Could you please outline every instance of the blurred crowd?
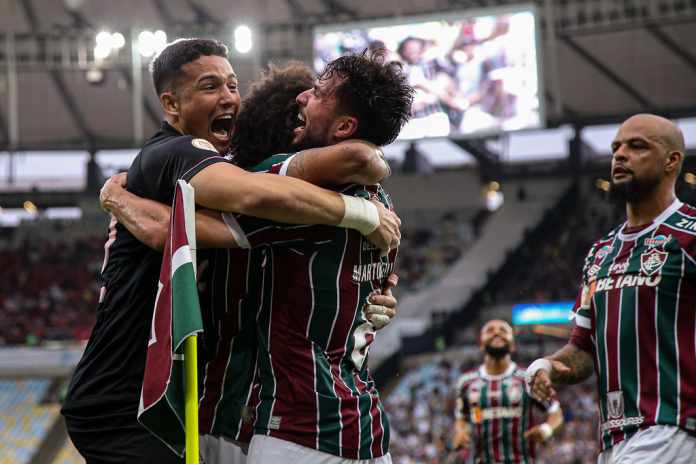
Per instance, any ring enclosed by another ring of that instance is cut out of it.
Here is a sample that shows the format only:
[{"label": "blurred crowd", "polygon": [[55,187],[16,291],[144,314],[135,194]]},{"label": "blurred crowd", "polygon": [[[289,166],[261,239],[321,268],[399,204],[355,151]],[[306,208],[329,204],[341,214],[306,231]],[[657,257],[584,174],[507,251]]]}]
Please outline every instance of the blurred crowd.
[{"label": "blurred crowd", "polygon": [[69,240],[34,241],[24,240],[13,246],[6,245],[0,249],[0,333],[0,345],[35,345],[48,340],[83,340],[88,338],[94,321],[94,310],[98,296],[97,277],[103,258],[103,241],[101,237],[95,236]]},{"label": "blurred crowd", "polygon": [[[451,441],[453,437],[457,379],[463,372],[480,366],[480,354],[475,354],[458,362],[442,361],[432,361],[407,371],[400,379],[398,384],[386,399],[385,406],[389,414],[391,427],[391,453],[395,464],[462,464],[472,462],[468,449],[452,450]],[[565,423],[552,439],[538,450],[537,464],[574,464],[595,463],[598,450],[596,406],[594,384],[589,383],[563,388],[559,393],[559,399],[564,412]],[[541,411],[537,417],[544,418]]]},{"label": "blurred crowd", "polygon": [[418,291],[436,281],[448,267],[452,265],[473,242],[475,238],[475,232],[470,211],[449,211],[437,213],[433,218],[412,218],[404,219],[401,244],[397,261],[397,272],[399,276],[399,285],[396,291],[397,295]]}]

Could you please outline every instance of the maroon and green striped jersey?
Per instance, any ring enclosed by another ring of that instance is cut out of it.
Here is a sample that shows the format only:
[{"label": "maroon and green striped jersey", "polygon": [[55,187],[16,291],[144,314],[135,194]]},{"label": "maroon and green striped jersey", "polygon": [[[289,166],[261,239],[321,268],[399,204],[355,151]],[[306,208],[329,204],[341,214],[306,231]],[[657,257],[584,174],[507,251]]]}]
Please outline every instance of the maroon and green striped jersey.
[{"label": "maroon and green striped jersey", "polygon": [[[369,347],[375,337],[375,329],[362,312],[371,292],[381,290],[388,276],[394,269],[396,249],[384,258],[377,249],[356,231],[328,226],[286,225],[238,215],[228,216],[226,220],[237,230],[238,241],[252,248],[269,246],[261,284],[263,299],[257,322],[258,357],[254,403],[255,433],[268,435],[349,459],[370,459],[388,453],[389,437],[388,419],[367,365]],[[349,186],[341,192],[367,198],[376,198],[391,208],[391,201],[381,187]]]},{"label": "maroon and green striped jersey", "polygon": [[582,287],[574,308],[574,326],[570,342],[593,355],[599,393],[600,439],[603,450],[629,437],[638,430],[656,424],[674,425],[691,432],[696,431],[696,268],[696,209],[677,200],[649,225],[641,228],[629,228],[624,224],[593,244],[587,256],[583,271]]},{"label": "maroon and green striped jersey", "polygon": [[[252,249],[226,249],[204,250],[199,261],[199,291],[204,318],[207,359],[202,370],[203,376],[201,398],[199,404],[199,426],[201,434],[210,434],[243,443],[248,443],[253,433],[251,420],[243,414],[251,396],[257,356],[256,329],[256,319],[261,307],[261,286],[267,251],[266,246]],[[292,154],[282,154],[272,156],[250,170],[285,175]]]},{"label": "maroon and green striped jersey", "polygon": [[[458,419],[463,419],[471,425],[471,446],[476,463],[534,463],[535,452],[534,444],[524,439],[524,433],[536,424],[534,409],[545,410],[542,404],[533,399],[525,390],[525,371],[521,369],[513,362],[503,374],[490,376],[483,365],[479,368],[465,373],[458,379],[457,390],[458,394],[455,415]],[[558,407],[558,403],[554,402],[549,408],[549,412]]]}]

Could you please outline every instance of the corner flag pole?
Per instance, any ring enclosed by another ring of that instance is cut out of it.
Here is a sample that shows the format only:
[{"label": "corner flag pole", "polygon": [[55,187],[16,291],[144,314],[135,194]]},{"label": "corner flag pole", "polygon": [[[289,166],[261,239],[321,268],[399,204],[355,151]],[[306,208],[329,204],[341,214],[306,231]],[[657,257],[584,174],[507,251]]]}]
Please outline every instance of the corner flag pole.
[{"label": "corner flag pole", "polygon": [[192,335],[185,340],[184,351],[185,355],[184,359],[185,367],[185,424],[186,446],[186,464],[199,464],[199,444],[198,421],[198,400],[197,351],[197,335]]}]

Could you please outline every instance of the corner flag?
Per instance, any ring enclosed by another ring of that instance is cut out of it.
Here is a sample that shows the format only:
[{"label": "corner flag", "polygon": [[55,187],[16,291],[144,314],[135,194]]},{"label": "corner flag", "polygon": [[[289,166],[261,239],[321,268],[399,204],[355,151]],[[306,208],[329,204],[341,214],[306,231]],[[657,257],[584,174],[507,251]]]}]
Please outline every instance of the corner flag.
[{"label": "corner flag", "polygon": [[138,416],[139,422],[181,457],[187,449],[187,463],[192,462],[198,463],[198,423],[197,412],[198,402],[195,341],[196,334],[203,330],[195,273],[195,205],[193,188],[183,180],[178,180],[171,212],[169,237],[165,245],[154,310]]}]

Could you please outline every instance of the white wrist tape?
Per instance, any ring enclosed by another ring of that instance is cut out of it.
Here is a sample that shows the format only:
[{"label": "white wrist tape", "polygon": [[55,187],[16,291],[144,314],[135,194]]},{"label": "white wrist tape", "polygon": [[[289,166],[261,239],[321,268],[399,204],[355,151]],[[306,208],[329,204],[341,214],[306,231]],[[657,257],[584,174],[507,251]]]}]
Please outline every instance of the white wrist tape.
[{"label": "white wrist tape", "polygon": [[376,230],[380,223],[379,212],[377,208],[374,204],[367,200],[341,194],[345,207],[344,217],[338,225],[340,227],[358,230],[362,235],[366,236]]},{"label": "white wrist tape", "polygon": [[368,304],[365,309],[365,316],[368,321],[372,323],[373,327],[377,330],[379,330],[383,328],[390,323],[392,318],[387,315],[387,309],[385,306],[381,305]]},{"label": "white wrist tape", "polygon": [[527,393],[531,394],[531,386],[533,381],[536,374],[539,370],[543,370],[550,374],[552,368],[551,364],[549,360],[544,358],[539,358],[534,361],[528,368],[526,372],[526,387]]},{"label": "white wrist tape", "polygon": [[554,432],[553,428],[547,423],[545,422],[541,424],[540,424],[539,428],[542,435],[544,441],[548,440],[553,434]]}]

